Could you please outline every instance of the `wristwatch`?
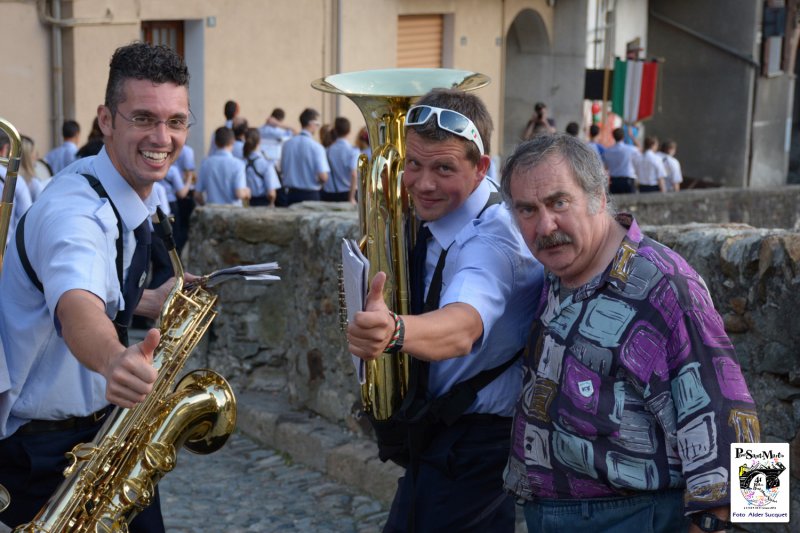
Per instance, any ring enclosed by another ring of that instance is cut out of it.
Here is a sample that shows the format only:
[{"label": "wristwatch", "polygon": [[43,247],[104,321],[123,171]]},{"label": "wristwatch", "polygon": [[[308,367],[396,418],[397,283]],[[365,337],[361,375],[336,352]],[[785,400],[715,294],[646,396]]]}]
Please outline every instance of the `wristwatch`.
[{"label": "wristwatch", "polygon": [[721,519],[712,513],[706,512],[692,514],[692,522],[705,532],[713,532],[730,529],[733,525],[732,522]]}]

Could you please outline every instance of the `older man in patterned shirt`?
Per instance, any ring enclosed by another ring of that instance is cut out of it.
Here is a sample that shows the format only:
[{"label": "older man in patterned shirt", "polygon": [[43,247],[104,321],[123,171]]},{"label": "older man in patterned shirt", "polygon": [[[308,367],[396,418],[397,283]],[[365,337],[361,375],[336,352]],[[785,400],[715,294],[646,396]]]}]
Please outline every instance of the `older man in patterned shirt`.
[{"label": "older man in patterned shirt", "polygon": [[525,514],[530,531],[590,530],[608,532],[649,531],[718,531],[728,526],[730,480],[729,461],[730,443],[758,441],[759,421],[733,348],[702,279],[677,253],[643,235],[632,215],[613,215],[607,201],[604,171],[594,150],[566,135],[540,136],[519,146],[503,170],[503,194],[530,249],[547,270],[545,285],[528,345],[522,394],[516,408],[509,462],[504,475],[506,488],[526,501]]}]

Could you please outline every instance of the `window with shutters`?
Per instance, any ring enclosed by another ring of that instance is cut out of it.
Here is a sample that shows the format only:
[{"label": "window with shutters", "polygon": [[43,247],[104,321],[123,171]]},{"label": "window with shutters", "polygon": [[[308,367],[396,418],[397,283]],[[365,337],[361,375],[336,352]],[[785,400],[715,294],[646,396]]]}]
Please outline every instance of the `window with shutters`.
[{"label": "window with shutters", "polygon": [[141,26],[142,36],[142,41],[152,44],[166,45],[176,51],[180,56],[184,57],[184,26],[183,21],[143,21]]},{"label": "window with shutters", "polygon": [[443,66],[443,45],[444,19],[443,15],[403,15],[398,18],[397,68],[439,68]]}]

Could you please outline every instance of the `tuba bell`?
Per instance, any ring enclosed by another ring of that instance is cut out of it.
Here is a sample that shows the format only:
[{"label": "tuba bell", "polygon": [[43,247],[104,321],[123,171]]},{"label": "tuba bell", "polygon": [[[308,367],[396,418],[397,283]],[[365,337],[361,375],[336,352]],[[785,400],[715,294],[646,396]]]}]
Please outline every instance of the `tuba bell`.
[{"label": "tuba bell", "polygon": [[[4,119],[0,118],[0,129],[10,138],[10,150],[8,156],[0,158],[0,165],[6,166],[7,170],[0,203],[0,271],[1,273],[5,250],[5,245],[8,235],[13,208],[13,203],[18,170],[20,165],[21,145],[21,138],[16,128],[9,122]],[[9,492],[0,484],[0,512],[6,509],[10,502]],[[0,346],[0,356],[2,356],[2,346]]]},{"label": "tuba bell", "polygon": [[[409,280],[408,251],[416,231],[416,220],[411,200],[401,182],[405,155],[405,116],[412,103],[433,88],[448,88],[466,91],[481,88],[490,82],[487,76],[469,71],[448,69],[386,69],[336,74],[311,82],[317,90],[346,96],[356,104],[365,119],[372,153],[371,160],[362,154],[358,162],[359,187],[358,196],[359,223],[361,236],[359,246],[370,262],[369,279],[381,270],[387,274],[383,297],[389,308],[402,315],[409,312]],[[365,362],[366,380],[361,386],[363,410],[378,420],[387,420],[399,407],[408,389],[410,356],[402,352],[396,355],[384,355],[376,360]]]}]

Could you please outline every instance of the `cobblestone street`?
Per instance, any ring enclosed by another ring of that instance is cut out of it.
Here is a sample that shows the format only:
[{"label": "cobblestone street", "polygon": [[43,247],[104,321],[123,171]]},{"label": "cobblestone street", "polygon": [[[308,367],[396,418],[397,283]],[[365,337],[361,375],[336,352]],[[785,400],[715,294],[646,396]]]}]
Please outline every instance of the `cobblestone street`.
[{"label": "cobblestone street", "polygon": [[289,457],[261,446],[241,433],[235,433],[221,450],[206,456],[198,456],[184,450],[179,451],[177,468],[164,477],[159,484],[167,533],[246,532],[263,533],[297,531],[312,533],[378,532],[385,521],[388,510],[379,502],[319,473],[292,462]]}]

